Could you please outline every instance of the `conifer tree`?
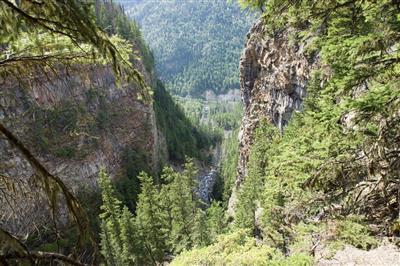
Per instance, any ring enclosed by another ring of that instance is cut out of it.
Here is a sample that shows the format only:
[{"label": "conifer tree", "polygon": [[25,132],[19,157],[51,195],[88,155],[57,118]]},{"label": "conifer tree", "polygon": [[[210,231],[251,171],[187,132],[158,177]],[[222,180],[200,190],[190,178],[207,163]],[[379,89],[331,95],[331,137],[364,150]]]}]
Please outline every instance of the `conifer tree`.
[{"label": "conifer tree", "polygon": [[180,251],[191,246],[191,237],[193,217],[193,209],[191,199],[191,192],[189,188],[184,185],[183,179],[183,175],[178,173],[175,177],[174,181],[171,184],[171,192],[172,214],[173,219],[172,220],[171,243],[173,243],[174,249],[176,251]]},{"label": "conifer tree", "polygon": [[270,142],[280,136],[279,131],[267,121],[261,121],[261,122],[254,135],[255,139],[254,144],[251,151],[249,163],[249,171],[238,193],[238,201],[236,213],[236,225],[241,228],[247,228],[252,230],[255,235],[256,233],[256,220],[255,213],[257,209],[261,195],[263,186],[264,173],[267,162],[266,155],[271,146]]},{"label": "conifer tree", "polygon": [[167,239],[166,243],[168,251],[172,251],[172,241],[171,234],[173,226],[173,208],[172,185],[171,185],[177,174],[171,167],[164,167],[161,177],[161,182],[163,183],[160,190],[160,204],[162,215],[164,233]]},{"label": "conifer tree", "polygon": [[205,246],[209,244],[210,243],[209,236],[209,228],[208,228],[206,212],[199,208],[198,210],[197,208],[196,214],[194,218],[194,224],[192,236],[193,240],[193,244],[196,246]]},{"label": "conifer tree", "polygon": [[196,183],[195,179],[197,175],[197,171],[192,160],[188,159],[185,165],[185,170],[181,173],[174,174],[174,179],[171,183],[171,192],[172,214],[173,219],[172,222],[171,241],[174,245],[174,250],[178,252],[184,249],[191,247],[193,245],[192,234],[194,225],[193,216],[195,218],[197,202],[195,193]]},{"label": "conifer tree", "polygon": [[143,247],[145,256],[141,260],[142,265],[156,264],[162,261],[164,257],[165,241],[161,209],[159,203],[160,200],[158,191],[151,177],[143,172],[139,174],[139,179],[141,182],[141,195],[140,193],[137,208],[137,214],[136,221],[140,243]]},{"label": "conifer tree", "polygon": [[117,261],[114,257],[114,249],[111,243],[111,240],[110,233],[107,226],[107,222],[105,221],[101,221],[100,228],[101,226],[101,231],[100,235],[101,239],[100,245],[101,243],[101,252],[104,257],[106,263],[111,266],[115,266],[117,265]]},{"label": "conifer tree", "polygon": [[238,199],[237,208],[235,213],[236,217],[235,221],[236,225],[240,228],[250,228],[254,231],[256,227],[255,214],[257,207],[257,199],[259,198],[260,188],[261,188],[258,176],[252,175],[248,175],[244,181],[239,192]]},{"label": "conifer tree", "polygon": [[[198,172],[198,171],[191,158],[186,158],[186,162],[184,166],[184,170],[182,174],[183,176],[183,180],[188,189],[192,192],[190,194],[191,198],[191,202],[195,202],[197,198],[196,194],[196,190],[198,186],[197,176]],[[193,211],[194,211],[196,206],[193,206]]]},{"label": "conifer tree", "polygon": [[207,225],[209,232],[209,238],[211,242],[213,242],[219,234],[223,233],[226,223],[224,210],[220,204],[219,202],[213,201],[206,211],[207,221]]},{"label": "conifer tree", "polygon": [[120,201],[115,197],[115,193],[111,183],[110,179],[105,172],[105,170],[101,168],[99,175],[99,184],[102,190],[102,199],[103,203],[101,207],[102,213],[100,216],[101,220],[101,228],[102,230],[101,235],[101,239],[102,253],[106,260],[110,265],[121,265],[124,263],[124,259],[122,255],[123,248],[122,247],[123,242],[121,237],[121,233],[120,216],[121,218]]},{"label": "conifer tree", "polygon": [[122,251],[122,255],[127,266],[128,265],[132,265],[137,264],[137,260],[138,254],[143,253],[138,244],[139,243],[135,226],[135,218],[126,206],[123,207],[121,218],[121,229]]}]

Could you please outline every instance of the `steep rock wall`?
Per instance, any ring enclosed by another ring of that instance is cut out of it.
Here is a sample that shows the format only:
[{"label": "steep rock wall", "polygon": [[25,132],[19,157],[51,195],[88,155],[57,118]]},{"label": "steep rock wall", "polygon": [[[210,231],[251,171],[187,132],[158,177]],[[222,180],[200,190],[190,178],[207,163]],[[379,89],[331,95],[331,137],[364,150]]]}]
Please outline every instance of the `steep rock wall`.
[{"label": "steep rock wall", "polygon": [[[43,74],[43,72],[18,80],[14,77],[1,78],[0,119],[34,154],[47,168],[51,173],[60,177],[72,190],[76,191],[96,186],[97,176],[100,168],[104,167],[111,177],[116,178],[124,174],[124,153],[129,149],[141,154],[142,158],[154,173],[158,171],[160,160],[166,160],[166,155],[164,139],[157,127],[155,115],[152,104],[145,104],[138,99],[138,90],[133,84],[123,84],[119,87],[110,66],[87,65],[66,69],[62,67],[54,73]],[[21,154],[11,146],[6,139],[0,137],[0,176],[13,180],[15,188],[25,191],[20,195],[31,194],[31,202],[19,202],[15,199],[14,207],[19,209],[13,212],[7,209],[8,204],[3,204],[0,208],[1,223],[7,224],[12,232],[23,234],[32,224],[32,220],[39,224],[41,220],[46,220],[48,216],[44,198],[31,182],[34,172]],[[145,72],[142,65],[138,65],[147,82],[151,83],[151,75]],[[17,213],[19,217],[3,216],[8,213]],[[3,194],[0,201],[6,198]],[[22,196],[21,200],[27,199]]]},{"label": "steep rock wall", "polygon": [[239,145],[240,153],[238,165],[238,173],[234,190],[230,202],[231,211],[236,201],[236,191],[247,174],[247,165],[249,160],[250,150],[253,140],[253,134],[258,125],[261,120],[266,119],[276,126],[282,131],[289,121],[293,112],[300,110],[304,99],[306,95],[306,87],[309,77],[311,69],[316,65],[316,58],[307,58],[303,47],[291,43],[289,39],[290,30],[279,32],[272,36],[268,35],[265,30],[263,21],[258,21],[247,35],[248,39],[240,61],[240,80],[242,100],[244,104],[244,115],[241,128],[239,134]]}]

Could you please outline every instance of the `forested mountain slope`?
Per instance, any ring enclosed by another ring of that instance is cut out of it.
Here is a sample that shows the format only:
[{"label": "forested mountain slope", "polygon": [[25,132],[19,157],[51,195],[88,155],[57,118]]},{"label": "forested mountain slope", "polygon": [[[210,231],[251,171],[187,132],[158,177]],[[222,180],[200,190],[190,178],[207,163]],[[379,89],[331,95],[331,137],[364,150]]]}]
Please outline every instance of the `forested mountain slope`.
[{"label": "forested mountain slope", "polygon": [[175,94],[184,95],[200,96],[207,90],[211,90],[217,93],[223,93],[230,89],[239,89],[238,59],[244,43],[246,33],[254,19],[253,15],[246,11],[240,10],[236,1],[217,0],[201,1],[188,1],[174,0],[153,2],[155,1],[121,1],[128,13],[137,20],[140,25],[145,38],[154,53],[157,71],[166,85],[167,90]]}]

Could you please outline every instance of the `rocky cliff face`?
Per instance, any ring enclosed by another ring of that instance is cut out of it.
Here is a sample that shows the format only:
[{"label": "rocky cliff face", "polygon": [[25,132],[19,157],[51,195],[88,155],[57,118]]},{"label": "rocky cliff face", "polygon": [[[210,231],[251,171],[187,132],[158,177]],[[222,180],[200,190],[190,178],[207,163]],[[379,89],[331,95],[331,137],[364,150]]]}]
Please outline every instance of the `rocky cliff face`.
[{"label": "rocky cliff face", "polygon": [[[160,156],[165,158],[165,151],[161,151],[160,141],[163,139],[157,128],[153,107],[138,100],[137,88],[127,83],[118,88],[113,72],[108,66],[77,66],[75,69],[60,69],[57,73],[32,75],[21,80],[10,77],[1,80],[0,119],[22,141],[52,173],[58,176],[70,187],[74,190],[95,186],[99,169],[103,166],[110,175],[115,178],[124,173],[123,160],[124,154],[129,150],[139,155],[153,171],[158,171]],[[0,139],[0,176],[15,182],[14,186],[24,189],[26,193],[38,194],[34,187],[30,182],[33,172],[26,160],[4,139]],[[14,204],[19,210],[17,212],[22,219],[10,224],[15,232],[27,226],[23,223],[44,219],[45,214],[37,211],[42,207],[33,204]],[[149,74],[140,66],[147,82],[151,82]],[[2,222],[13,219],[1,217]],[[0,208],[0,212],[6,214],[7,210]]]},{"label": "rocky cliff face", "polygon": [[259,21],[253,27],[249,33],[247,43],[240,60],[240,79],[242,99],[245,109],[242,125],[239,134],[240,151],[238,173],[236,184],[230,203],[231,207],[235,201],[235,191],[247,174],[247,164],[249,160],[250,150],[253,140],[253,133],[261,120],[266,119],[275,125],[282,131],[288,123],[293,112],[300,110],[306,93],[306,87],[310,72],[315,64],[316,58],[307,58],[303,47],[291,43],[289,39],[290,31],[285,31],[275,34],[275,36],[269,36],[265,31],[263,22]]}]

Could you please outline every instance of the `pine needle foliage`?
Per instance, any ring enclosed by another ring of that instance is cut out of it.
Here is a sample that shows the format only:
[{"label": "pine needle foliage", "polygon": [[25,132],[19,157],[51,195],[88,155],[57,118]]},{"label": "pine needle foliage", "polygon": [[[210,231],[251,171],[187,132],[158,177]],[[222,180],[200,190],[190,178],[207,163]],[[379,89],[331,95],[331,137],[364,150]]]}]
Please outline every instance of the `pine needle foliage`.
[{"label": "pine needle foliage", "polygon": [[145,260],[141,261],[142,265],[148,265],[155,264],[162,261],[164,257],[165,245],[165,238],[162,226],[163,224],[160,205],[160,196],[152,178],[143,172],[138,176],[141,183],[141,192],[139,195],[137,210],[136,215],[136,219],[138,234],[144,253],[147,254],[148,261]]}]

